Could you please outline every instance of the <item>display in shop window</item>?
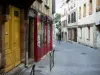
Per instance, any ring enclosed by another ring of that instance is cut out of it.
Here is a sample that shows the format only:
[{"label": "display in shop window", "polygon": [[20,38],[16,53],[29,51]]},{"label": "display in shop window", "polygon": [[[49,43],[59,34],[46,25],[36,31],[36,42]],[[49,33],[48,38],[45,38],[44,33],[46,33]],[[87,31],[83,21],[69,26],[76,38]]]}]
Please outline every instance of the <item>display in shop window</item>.
[{"label": "display in shop window", "polygon": [[48,43],[50,43],[50,25],[48,23]]}]

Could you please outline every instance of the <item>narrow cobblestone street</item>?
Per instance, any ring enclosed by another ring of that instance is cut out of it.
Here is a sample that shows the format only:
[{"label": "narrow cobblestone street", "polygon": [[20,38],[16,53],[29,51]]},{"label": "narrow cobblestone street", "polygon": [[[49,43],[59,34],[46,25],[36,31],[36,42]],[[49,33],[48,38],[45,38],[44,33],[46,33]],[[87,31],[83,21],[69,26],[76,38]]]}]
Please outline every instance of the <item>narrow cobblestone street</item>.
[{"label": "narrow cobblestone street", "polygon": [[[49,62],[49,56],[47,56],[42,60],[38,63],[36,65],[35,71],[35,75],[100,75],[100,50],[91,48],[86,46],[75,43],[68,43],[70,42],[64,43],[66,42],[61,42],[60,44],[56,44],[55,51],[55,55],[54,57],[55,61],[55,65],[50,73]],[[31,69],[30,67],[29,69],[25,71],[22,75],[30,75]]]},{"label": "narrow cobblestone street", "polygon": [[66,43],[62,42],[59,46],[59,44],[56,45],[55,51],[56,49],[55,54],[55,64],[54,68],[53,68],[51,73],[49,74],[52,75],[100,75],[100,51],[96,49],[96,50],[89,47],[78,44],[72,43]]}]

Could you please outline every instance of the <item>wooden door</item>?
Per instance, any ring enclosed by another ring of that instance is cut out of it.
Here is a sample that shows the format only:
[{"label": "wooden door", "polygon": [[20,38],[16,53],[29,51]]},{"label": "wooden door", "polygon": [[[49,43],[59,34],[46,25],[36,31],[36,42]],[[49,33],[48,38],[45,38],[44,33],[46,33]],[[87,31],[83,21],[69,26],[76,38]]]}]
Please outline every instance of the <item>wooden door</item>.
[{"label": "wooden door", "polygon": [[20,9],[12,6],[12,47],[13,53],[15,57],[14,58],[14,64],[16,67],[19,63],[20,65]]},{"label": "wooden door", "polygon": [[20,64],[20,10],[18,8],[11,6],[9,6],[9,11],[8,20],[5,24],[5,59],[6,61],[5,72],[7,72],[12,69],[19,64]]}]

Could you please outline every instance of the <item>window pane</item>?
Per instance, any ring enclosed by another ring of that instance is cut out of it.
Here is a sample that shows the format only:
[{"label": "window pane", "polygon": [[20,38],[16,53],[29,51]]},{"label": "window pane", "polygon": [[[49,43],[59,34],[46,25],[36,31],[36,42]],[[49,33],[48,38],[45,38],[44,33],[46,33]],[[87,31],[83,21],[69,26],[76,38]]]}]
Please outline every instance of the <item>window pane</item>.
[{"label": "window pane", "polygon": [[83,17],[87,16],[86,15],[86,4],[84,4],[83,11]]},{"label": "window pane", "polygon": [[79,7],[79,20],[81,17],[81,7]]},{"label": "window pane", "polygon": [[96,0],[96,10],[97,12],[100,11],[100,0]]},{"label": "window pane", "polygon": [[89,15],[93,14],[92,13],[92,0],[89,0]]}]

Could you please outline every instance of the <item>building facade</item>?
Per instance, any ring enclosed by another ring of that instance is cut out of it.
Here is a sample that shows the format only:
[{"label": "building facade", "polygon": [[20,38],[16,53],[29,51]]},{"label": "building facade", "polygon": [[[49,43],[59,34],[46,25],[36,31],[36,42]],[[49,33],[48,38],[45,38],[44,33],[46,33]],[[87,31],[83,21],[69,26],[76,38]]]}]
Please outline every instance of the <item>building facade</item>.
[{"label": "building facade", "polygon": [[67,12],[68,10],[67,14],[68,13],[67,17],[68,21],[67,20],[68,26],[67,25],[68,32],[68,40],[71,41],[77,42],[77,6],[75,0],[68,0],[66,1],[67,5]]},{"label": "building facade", "polygon": [[66,5],[67,17],[67,24],[68,36],[68,40],[71,41],[78,42],[80,43],[91,47],[100,48],[100,17],[99,19],[100,13],[100,0],[63,0],[63,3],[62,8],[65,4]]},{"label": "building facade", "polygon": [[67,18],[66,14],[67,16],[66,11],[63,12],[65,13],[61,15],[61,40],[66,42],[68,39],[67,35],[68,37],[67,33],[68,35],[67,26]]},{"label": "building facade", "polygon": [[1,2],[0,5],[0,40],[0,74],[3,70],[3,72],[8,72],[13,69],[17,66],[22,63],[26,65],[24,66],[28,66],[29,63],[35,61],[33,62],[37,62],[45,55],[50,51],[52,50],[52,15],[55,11],[51,9],[55,7],[51,7],[54,6],[52,0],[32,0],[26,1],[28,0],[23,1],[17,0],[14,1],[10,0],[8,1],[4,0],[4,2]]},{"label": "building facade", "polygon": [[99,48],[100,47],[100,43],[99,38],[100,32],[99,28],[100,20],[99,15],[100,17],[100,0],[82,0],[78,2],[77,11],[78,9],[78,42],[89,46]]},{"label": "building facade", "polygon": [[62,3],[61,7],[62,11],[61,16],[61,40],[65,42],[69,41],[68,40],[68,36],[67,23],[67,9],[66,2],[65,1],[67,0],[63,0]]}]

